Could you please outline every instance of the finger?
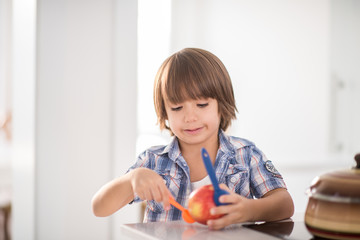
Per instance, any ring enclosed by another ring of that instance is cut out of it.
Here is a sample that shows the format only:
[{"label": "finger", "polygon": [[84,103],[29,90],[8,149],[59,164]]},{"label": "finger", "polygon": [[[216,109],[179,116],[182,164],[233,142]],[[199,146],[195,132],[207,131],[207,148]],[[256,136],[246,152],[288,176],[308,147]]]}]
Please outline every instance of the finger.
[{"label": "finger", "polygon": [[157,202],[162,202],[165,210],[169,210],[170,209],[169,196],[171,194],[164,183],[162,179],[161,181],[154,184],[155,186],[150,189],[153,199]]},{"label": "finger", "polygon": [[144,194],[143,190],[136,188],[134,190],[134,197],[138,197],[143,200],[146,200],[145,194]]},{"label": "finger", "polygon": [[231,213],[232,209],[231,205],[222,205],[220,206],[211,208],[210,210],[210,214],[213,215],[219,215]]},{"label": "finger", "polygon": [[223,183],[222,183],[218,186],[222,189],[225,190],[230,193],[231,193],[231,191],[228,187],[228,186]]},{"label": "finger", "polygon": [[206,223],[208,224],[210,229],[212,229],[216,230],[221,229],[227,226],[236,222],[236,214],[232,213],[230,213],[221,217],[221,218],[210,220]]},{"label": "finger", "polygon": [[160,191],[158,187],[156,185],[155,187],[150,189],[151,194],[153,199],[157,202],[161,202],[162,200],[161,192]]},{"label": "finger", "polygon": [[227,226],[228,225],[230,225],[230,223],[227,223],[227,219],[224,217],[218,219],[208,220],[207,223],[208,227],[213,230],[218,230],[223,228]]},{"label": "finger", "polygon": [[161,189],[166,188],[166,187],[164,183],[164,179],[160,177],[154,182],[153,188],[152,186],[151,189],[153,194],[154,200],[158,202],[162,202],[163,200],[163,190]]},{"label": "finger", "polygon": [[137,196],[142,200],[146,200],[146,198],[144,194],[139,192],[138,191]]},{"label": "finger", "polygon": [[225,224],[217,222],[221,220],[209,220],[208,219],[207,224],[209,228],[209,229],[214,230],[219,230],[225,227]]},{"label": "finger", "polygon": [[153,197],[150,189],[144,191],[144,195],[145,199],[143,200],[153,200]]},{"label": "finger", "polygon": [[220,203],[223,203],[232,204],[240,201],[239,195],[232,193],[228,194],[225,194],[220,196],[219,199]]},{"label": "finger", "polygon": [[164,185],[159,187],[159,191],[160,191],[163,204],[165,210],[169,210],[170,208],[170,206],[169,197],[172,196],[172,195],[168,189],[165,184]]},{"label": "finger", "polygon": [[213,215],[226,214],[230,214],[238,211],[238,207],[239,205],[234,202],[236,201],[229,201],[224,203],[229,203],[229,204],[217,206],[210,209],[210,213]]},{"label": "finger", "polygon": [[163,198],[163,205],[165,210],[170,210],[171,206],[170,207],[169,196],[172,195],[168,192],[165,192],[165,194]]}]

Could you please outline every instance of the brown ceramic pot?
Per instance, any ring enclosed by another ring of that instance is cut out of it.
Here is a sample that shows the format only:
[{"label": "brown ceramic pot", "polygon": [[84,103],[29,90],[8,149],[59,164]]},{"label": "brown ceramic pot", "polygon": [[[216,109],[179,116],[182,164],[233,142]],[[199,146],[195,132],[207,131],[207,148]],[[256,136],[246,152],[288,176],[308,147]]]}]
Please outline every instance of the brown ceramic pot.
[{"label": "brown ceramic pot", "polygon": [[355,159],[358,165],[351,169],[335,171],[324,174],[315,178],[308,192],[309,196],[309,199],[305,215],[305,223],[308,230],[315,236],[332,239],[360,239],[360,154],[356,154]]}]

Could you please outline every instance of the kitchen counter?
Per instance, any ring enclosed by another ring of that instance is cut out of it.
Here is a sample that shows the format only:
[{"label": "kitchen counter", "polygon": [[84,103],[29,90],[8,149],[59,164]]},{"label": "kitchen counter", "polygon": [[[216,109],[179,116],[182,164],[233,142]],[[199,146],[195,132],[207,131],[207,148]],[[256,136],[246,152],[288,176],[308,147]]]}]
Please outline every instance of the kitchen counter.
[{"label": "kitchen counter", "polygon": [[139,223],[131,224],[125,224],[121,226],[122,238],[130,240],[170,240],[212,240],[225,239],[223,240],[244,239],[268,240],[277,239],[300,240],[312,239],[312,235],[307,231],[303,219],[303,214],[295,214],[293,218],[277,222],[265,223],[250,223],[234,224],[225,228],[225,229],[216,231],[214,230],[209,230],[207,226],[197,223],[189,224],[182,221],[164,222]]}]

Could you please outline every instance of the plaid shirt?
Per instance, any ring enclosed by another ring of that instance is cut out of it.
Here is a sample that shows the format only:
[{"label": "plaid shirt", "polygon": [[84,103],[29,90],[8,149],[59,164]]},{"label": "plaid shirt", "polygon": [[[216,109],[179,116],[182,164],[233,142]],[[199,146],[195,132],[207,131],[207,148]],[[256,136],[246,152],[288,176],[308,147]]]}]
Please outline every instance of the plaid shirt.
[{"label": "plaid shirt", "polygon": [[[234,192],[248,198],[259,198],[271,190],[278,188],[287,188],[280,174],[262,152],[250,141],[244,139],[226,135],[223,131],[219,131],[219,146],[214,167],[219,183],[224,183]],[[169,145],[152,147],[140,154],[136,162],[128,171],[141,167],[145,167],[153,170],[163,177],[169,190],[170,190],[177,202],[186,207],[189,196],[191,192],[191,186],[189,168],[180,151],[177,138],[175,136]],[[147,206],[145,211],[144,222],[165,221],[182,220],[181,212],[173,206],[169,211],[165,211],[161,203],[153,201],[147,201]],[[136,196],[133,202],[143,201]]]}]

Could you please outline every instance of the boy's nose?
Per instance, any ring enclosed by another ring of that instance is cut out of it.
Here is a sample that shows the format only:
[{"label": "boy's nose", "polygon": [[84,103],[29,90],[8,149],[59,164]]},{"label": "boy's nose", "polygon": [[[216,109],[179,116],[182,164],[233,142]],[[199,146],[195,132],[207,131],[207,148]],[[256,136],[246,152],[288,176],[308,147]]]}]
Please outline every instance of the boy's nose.
[{"label": "boy's nose", "polygon": [[197,120],[197,115],[195,110],[191,108],[192,109],[187,109],[185,113],[185,122],[192,122]]}]

